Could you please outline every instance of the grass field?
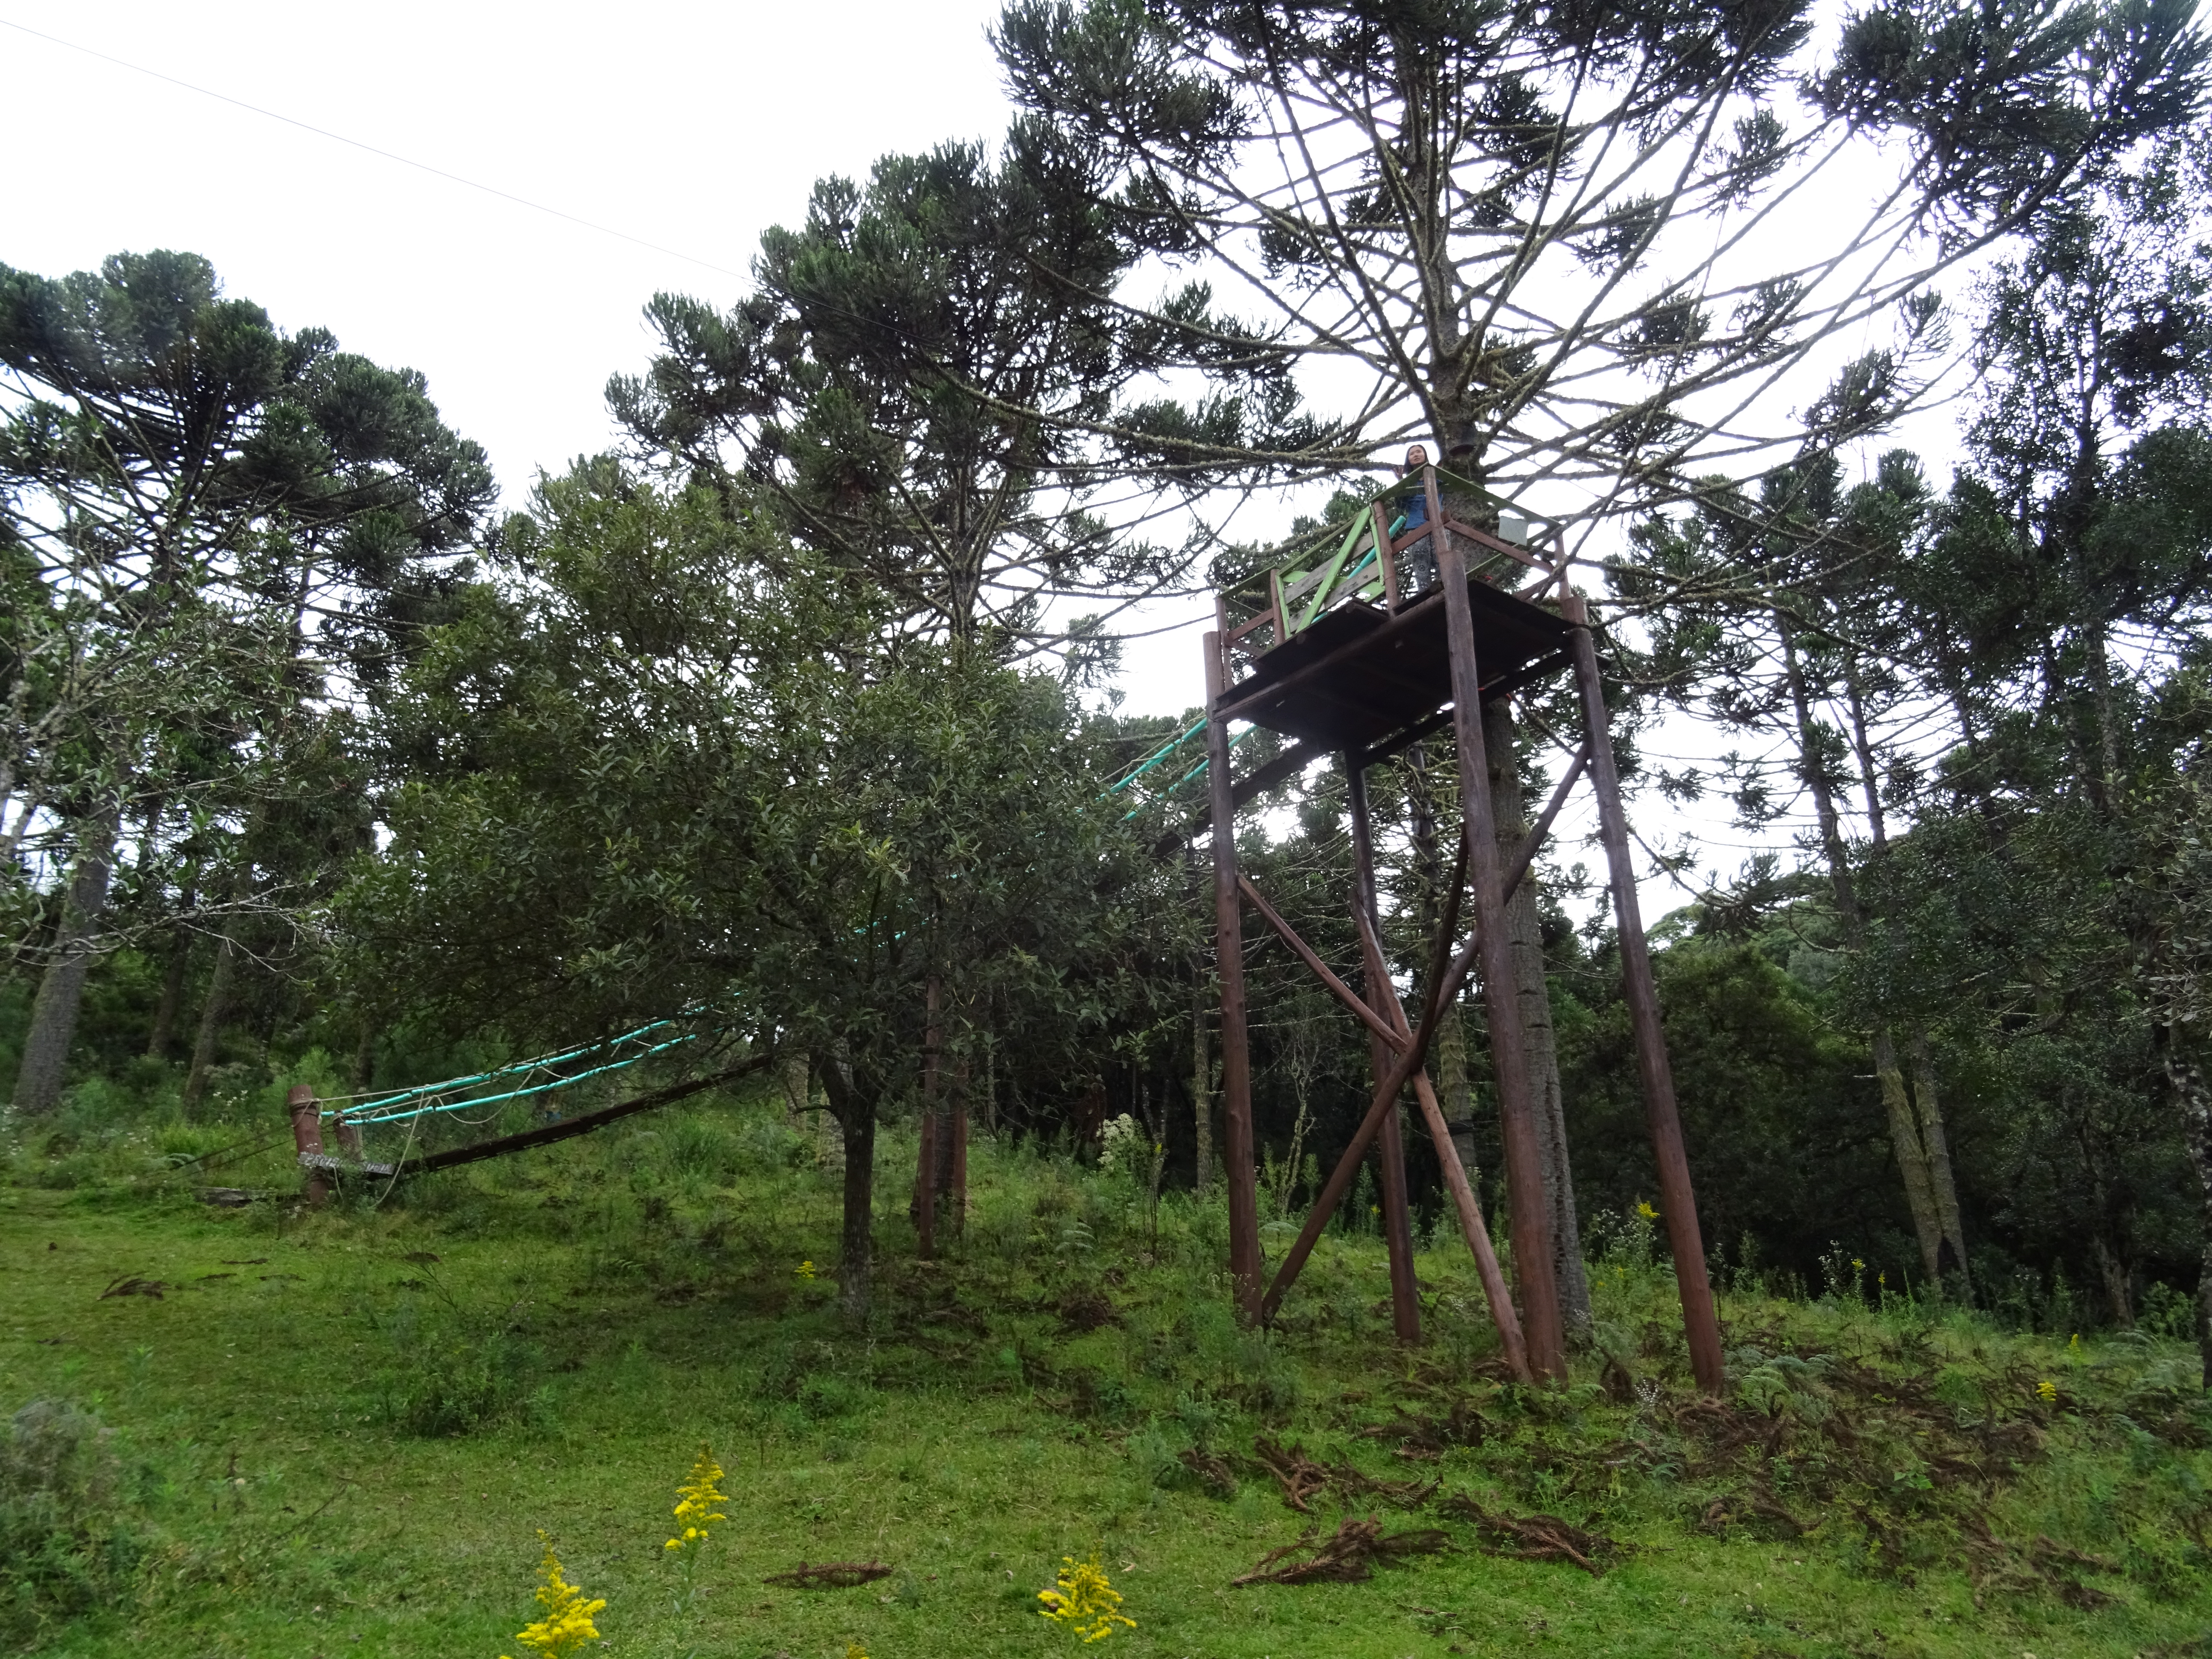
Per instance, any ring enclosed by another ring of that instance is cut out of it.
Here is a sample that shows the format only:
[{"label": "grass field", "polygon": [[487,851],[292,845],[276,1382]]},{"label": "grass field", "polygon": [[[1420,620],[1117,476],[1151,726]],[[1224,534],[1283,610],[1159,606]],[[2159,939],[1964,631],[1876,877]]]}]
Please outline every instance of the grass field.
[{"label": "grass field", "polygon": [[[1524,1391],[1498,1382],[1471,1267],[1441,1240],[1420,1259],[1431,1340],[1415,1353],[1392,1348],[1380,1242],[1332,1234],[1269,1338],[1241,1332],[1223,1308],[1219,1209],[1171,1197],[1150,1218],[1138,1194],[1064,1161],[980,1143],[967,1232],[939,1265],[913,1261],[898,1139],[884,1146],[877,1314],[866,1332],[843,1329],[832,1304],[835,1182],[778,1112],[708,1108],[307,1214],[278,1203],[213,1210],[168,1165],[217,1132],[148,1129],[15,1146],[0,1200],[0,1407],[70,1401],[112,1431],[43,1498],[19,1454],[0,1498],[15,1559],[0,1563],[15,1642],[70,1656],[520,1656],[544,1533],[574,1581],[605,1600],[599,1652],[647,1658],[1046,1655],[1080,1645],[1037,1611],[1062,1556],[1098,1553],[1137,1626],[1101,1644],[1109,1654],[1270,1659],[1447,1655],[2061,1656],[2212,1653],[2212,1559],[2203,1549],[2211,1424],[2179,1344],[2010,1334],[1925,1309],[1724,1294],[1734,1397],[1701,1406],[1686,1389],[1665,1280],[1632,1219],[1596,1267],[1601,1334],[1567,1390]],[[1231,1586],[1272,1550],[1366,1516],[1445,1548],[1381,1564],[1364,1582]],[[726,1465],[727,1501],[690,1595],[663,1547],[677,1486],[704,1441]],[[1547,1514],[1572,1523],[1592,1564],[1516,1559],[1504,1519]],[[762,1582],[802,1562],[881,1560],[891,1573],[856,1588],[793,1590]],[[1328,1481],[1298,1514],[1260,1455],[1284,1465],[1294,1444]]]}]

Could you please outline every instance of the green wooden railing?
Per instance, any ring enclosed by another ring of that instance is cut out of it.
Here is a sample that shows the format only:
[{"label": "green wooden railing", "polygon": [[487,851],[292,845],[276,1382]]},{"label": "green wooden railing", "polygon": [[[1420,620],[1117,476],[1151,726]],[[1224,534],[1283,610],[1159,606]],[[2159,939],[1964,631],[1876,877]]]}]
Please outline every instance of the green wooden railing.
[{"label": "green wooden railing", "polygon": [[[1219,593],[1222,649],[1233,678],[1236,665],[1292,640],[1333,611],[1354,603],[1395,612],[1434,592],[1434,555],[1425,545],[1437,523],[1460,540],[1472,575],[1534,599],[1565,580],[1567,556],[1560,521],[1528,510],[1443,469],[1429,465],[1376,490],[1340,531],[1337,524],[1291,544],[1283,562],[1249,575]],[[1498,525],[1494,531],[1464,521],[1470,501]]]}]

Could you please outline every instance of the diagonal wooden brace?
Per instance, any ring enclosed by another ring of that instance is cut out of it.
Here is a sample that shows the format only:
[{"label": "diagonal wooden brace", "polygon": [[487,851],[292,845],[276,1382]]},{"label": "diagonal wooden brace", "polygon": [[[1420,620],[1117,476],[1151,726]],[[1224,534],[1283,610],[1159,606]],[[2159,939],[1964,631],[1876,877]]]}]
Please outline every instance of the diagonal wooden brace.
[{"label": "diagonal wooden brace", "polygon": [[[1424,1069],[1413,1074],[1414,1091],[1460,1221],[1463,1237],[1474,1258],[1509,1364],[1517,1381],[1532,1382],[1523,1333],[1475,1195],[1428,1075]],[[1407,1030],[1404,1011],[1387,978],[1380,981],[1392,1019],[1402,1034]],[[1379,961],[1380,945],[1370,931],[1364,943]]]},{"label": "diagonal wooden brace", "polygon": [[[1411,1031],[1395,1064],[1376,1089],[1368,1109],[1269,1285],[1261,1308],[1261,1321],[1271,1321],[1351,1184],[1389,1109],[1425,1061],[1439,1009],[1458,994],[1480,953],[1480,929],[1476,929],[1449,965],[1430,974],[1420,1024]],[[1523,880],[1571,789],[1589,763],[1591,747],[1586,741],[1519,849],[1501,884],[1501,904]],[[1450,895],[1450,905],[1437,939],[1438,957],[1456,924],[1458,896],[1465,884],[1463,863]]]},{"label": "diagonal wooden brace", "polygon": [[1378,1038],[1395,1049],[1403,1049],[1408,1040],[1330,969],[1240,872],[1237,884],[1242,893],[1298,957],[1346,1006]]}]

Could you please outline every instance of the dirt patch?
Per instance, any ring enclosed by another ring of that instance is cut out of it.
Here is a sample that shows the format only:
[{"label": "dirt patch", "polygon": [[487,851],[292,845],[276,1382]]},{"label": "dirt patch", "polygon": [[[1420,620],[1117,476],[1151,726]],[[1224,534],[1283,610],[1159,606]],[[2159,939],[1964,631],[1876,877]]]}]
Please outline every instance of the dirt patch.
[{"label": "dirt patch", "polygon": [[764,1577],[763,1583],[781,1587],[799,1589],[853,1588],[886,1577],[896,1570],[890,1565],[874,1560],[865,1562],[842,1562],[811,1565],[803,1561],[795,1568]]}]

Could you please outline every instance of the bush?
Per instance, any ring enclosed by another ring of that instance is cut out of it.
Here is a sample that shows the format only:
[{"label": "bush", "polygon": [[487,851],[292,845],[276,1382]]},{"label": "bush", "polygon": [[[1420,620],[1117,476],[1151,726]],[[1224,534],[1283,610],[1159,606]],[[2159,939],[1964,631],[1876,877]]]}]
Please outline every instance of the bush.
[{"label": "bush", "polygon": [[378,1414],[394,1429],[423,1437],[459,1437],[511,1421],[538,1423],[550,1413],[547,1390],[532,1383],[544,1370],[540,1355],[499,1331],[476,1332],[454,1323],[426,1329],[404,1310],[392,1331],[398,1361],[378,1380]]},{"label": "bush", "polygon": [[94,1415],[64,1402],[35,1399],[18,1411],[0,1434],[0,1630],[12,1638],[26,1638],[50,1621],[121,1603],[129,1597],[146,1545],[125,1516],[122,1464],[112,1446],[112,1435]]}]

